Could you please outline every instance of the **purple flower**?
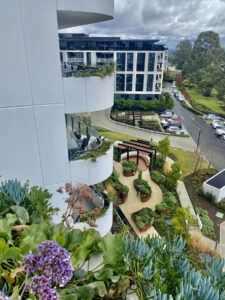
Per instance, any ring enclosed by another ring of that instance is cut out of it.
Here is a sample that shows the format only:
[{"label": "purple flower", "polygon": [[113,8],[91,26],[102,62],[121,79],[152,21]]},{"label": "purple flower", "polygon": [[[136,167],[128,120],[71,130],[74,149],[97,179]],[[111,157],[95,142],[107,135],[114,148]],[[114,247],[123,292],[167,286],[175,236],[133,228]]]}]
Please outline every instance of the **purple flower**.
[{"label": "purple flower", "polygon": [[41,275],[42,276],[35,276],[31,279],[30,283],[26,284],[26,290],[29,291],[38,297],[38,299],[43,300],[59,300],[59,296],[57,292],[54,288],[51,287],[51,283],[50,282],[45,276]]},{"label": "purple flower", "polygon": [[12,300],[12,298],[7,296],[2,292],[0,292],[0,300]]},{"label": "purple flower", "polygon": [[66,249],[59,246],[57,242],[53,242],[47,241],[48,242],[43,242],[37,247],[38,253],[37,255],[30,254],[24,257],[22,265],[25,271],[28,271],[29,275],[36,273],[39,275],[44,275],[47,279],[52,285],[64,285],[71,279],[73,274],[73,270],[70,261],[70,257],[69,253]]}]

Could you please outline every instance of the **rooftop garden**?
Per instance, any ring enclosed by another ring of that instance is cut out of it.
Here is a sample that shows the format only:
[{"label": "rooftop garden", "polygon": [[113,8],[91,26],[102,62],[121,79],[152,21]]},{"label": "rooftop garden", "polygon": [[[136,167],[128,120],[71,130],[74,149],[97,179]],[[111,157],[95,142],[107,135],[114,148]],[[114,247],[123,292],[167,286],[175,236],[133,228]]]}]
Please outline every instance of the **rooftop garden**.
[{"label": "rooftop garden", "polygon": [[107,64],[99,65],[95,67],[83,65],[79,65],[79,66],[77,69],[76,73],[74,73],[74,77],[87,77],[96,76],[102,78],[106,77],[107,76],[112,76],[115,69],[115,65],[113,64],[109,64],[109,63]]}]

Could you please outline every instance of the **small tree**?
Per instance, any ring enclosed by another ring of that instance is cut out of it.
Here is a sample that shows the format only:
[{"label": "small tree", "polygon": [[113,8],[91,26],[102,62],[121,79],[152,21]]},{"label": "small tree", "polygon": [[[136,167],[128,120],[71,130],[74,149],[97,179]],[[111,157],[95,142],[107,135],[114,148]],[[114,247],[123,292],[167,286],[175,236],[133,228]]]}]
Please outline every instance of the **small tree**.
[{"label": "small tree", "polygon": [[180,179],[181,175],[181,166],[179,162],[177,161],[178,162],[174,162],[171,167],[172,170],[169,172],[167,180],[167,188],[170,190],[175,190],[177,186],[177,181]]},{"label": "small tree", "polygon": [[170,142],[167,136],[166,138],[165,138],[159,142],[158,150],[161,155],[163,159],[164,162],[166,157],[169,153],[170,149]]},{"label": "small tree", "polygon": [[174,226],[174,230],[176,234],[181,234],[185,242],[190,242],[191,237],[189,231],[190,226],[196,224],[196,220],[194,218],[191,214],[190,209],[190,207],[185,208],[183,207],[179,207],[176,209],[176,213],[174,217],[173,219],[172,217],[172,222]]}]

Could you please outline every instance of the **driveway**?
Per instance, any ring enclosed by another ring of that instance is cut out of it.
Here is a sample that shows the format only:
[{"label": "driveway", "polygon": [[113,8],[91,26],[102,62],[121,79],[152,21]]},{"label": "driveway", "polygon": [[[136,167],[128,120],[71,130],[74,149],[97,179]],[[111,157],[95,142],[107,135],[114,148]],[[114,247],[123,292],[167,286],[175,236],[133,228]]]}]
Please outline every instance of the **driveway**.
[{"label": "driveway", "polygon": [[[120,133],[132,136],[139,139],[151,140],[151,138],[154,142],[158,142],[165,138],[165,135],[154,133],[147,132],[140,129],[139,129],[128,127],[122,124],[118,124],[111,120],[110,117],[110,109],[109,109],[101,111],[95,112],[90,113],[92,123],[93,125],[103,127],[109,130]],[[191,151],[195,151],[196,149],[196,145],[194,141],[191,137],[181,137],[169,136],[171,146],[183,149],[184,150]]]}]

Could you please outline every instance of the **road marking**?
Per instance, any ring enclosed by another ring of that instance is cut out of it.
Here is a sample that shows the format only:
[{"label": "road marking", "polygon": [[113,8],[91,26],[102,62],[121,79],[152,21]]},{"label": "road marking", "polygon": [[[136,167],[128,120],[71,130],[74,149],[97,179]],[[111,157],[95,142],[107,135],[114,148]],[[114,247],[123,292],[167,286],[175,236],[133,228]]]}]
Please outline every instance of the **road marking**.
[{"label": "road marking", "polygon": [[192,118],[191,116],[192,120],[194,120],[193,116]]},{"label": "road marking", "polygon": [[182,115],[181,119],[184,120],[184,117]]}]

